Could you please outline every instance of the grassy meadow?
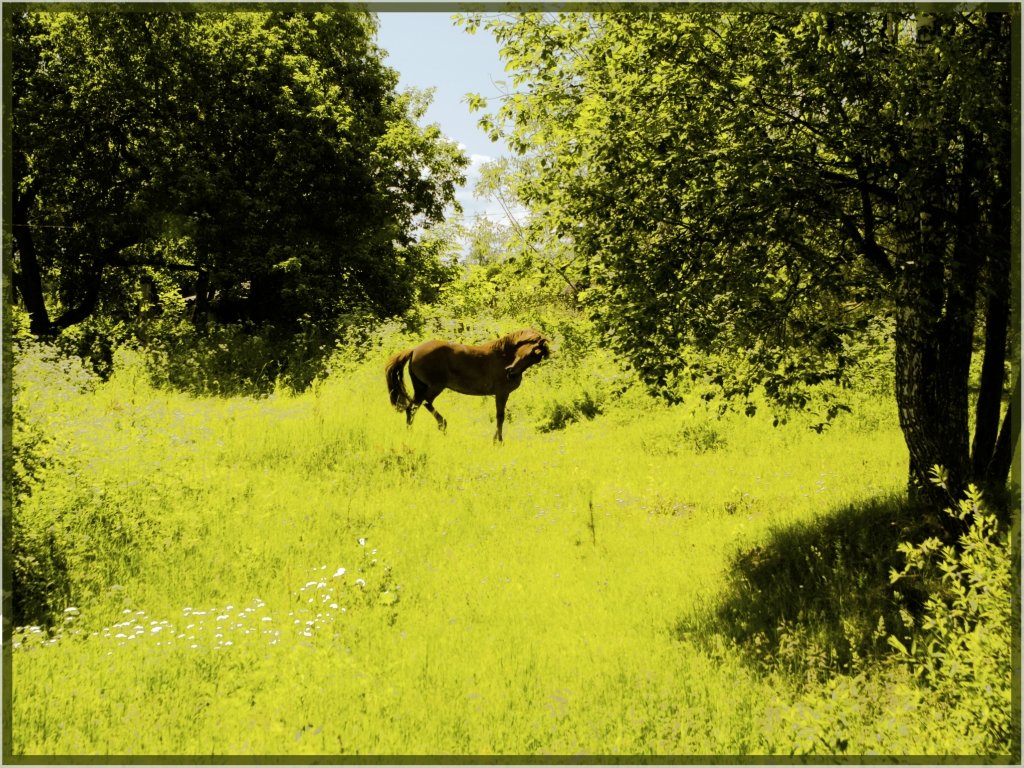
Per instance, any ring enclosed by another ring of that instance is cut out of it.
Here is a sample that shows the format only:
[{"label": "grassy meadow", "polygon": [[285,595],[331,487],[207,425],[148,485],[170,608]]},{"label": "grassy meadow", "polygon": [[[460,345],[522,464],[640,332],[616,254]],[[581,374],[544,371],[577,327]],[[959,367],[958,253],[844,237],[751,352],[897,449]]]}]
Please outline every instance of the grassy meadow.
[{"label": "grassy meadow", "polygon": [[[493,400],[445,392],[436,403],[448,421],[447,435],[422,411],[410,430],[388,403],[382,367],[387,355],[423,337],[391,329],[357,355],[339,351],[331,371],[299,395],[282,389],[266,397],[199,397],[153,386],[139,354],[118,353],[110,380],[100,382],[63,358],[37,350],[19,357],[15,383],[18,461],[21,532],[43,583],[26,586],[48,595],[57,624],[16,627],[11,652],[9,759],[43,755],[269,755],[738,756],[754,754],[963,754],[990,749],[982,737],[948,726],[964,713],[883,653],[902,606],[889,583],[888,568],[902,564],[895,547],[914,528],[900,502],[907,459],[892,400],[883,384],[848,393],[853,410],[817,432],[813,412],[774,427],[767,408],[748,418],[695,397],[673,407],[651,399],[600,348],[575,342],[555,323],[552,360],[528,372],[510,400],[504,445],[493,445]],[[466,342],[489,337],[469,328]]]}]

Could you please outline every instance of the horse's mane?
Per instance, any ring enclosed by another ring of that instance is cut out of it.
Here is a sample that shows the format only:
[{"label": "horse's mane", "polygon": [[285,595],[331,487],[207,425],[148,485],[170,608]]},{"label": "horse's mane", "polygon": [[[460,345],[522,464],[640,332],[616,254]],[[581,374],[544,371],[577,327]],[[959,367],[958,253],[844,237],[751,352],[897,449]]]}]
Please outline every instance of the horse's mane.
[{"label": "horse's mane", "polygon": [[502,352],[516,348],[521,343],[525,341],[541,341],[544,337],[538,332],[532,329],[521,329],[509,333],[492,343],[494,348]]}]

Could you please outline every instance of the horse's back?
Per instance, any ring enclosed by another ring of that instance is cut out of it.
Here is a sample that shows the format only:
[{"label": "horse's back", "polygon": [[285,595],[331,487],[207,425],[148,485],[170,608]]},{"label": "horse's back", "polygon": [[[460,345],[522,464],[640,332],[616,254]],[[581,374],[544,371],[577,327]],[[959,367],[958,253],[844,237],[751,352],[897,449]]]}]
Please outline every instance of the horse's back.
[{"label": "horse's back", "polygon": [[501,365],[493,350],[484,345],[474,346],[447,342],[439,340],[429,340],[414,348],[410,364],[410,372],[429,385],[449,388],[464,394],[484,395],[494,393],[496,378],[500,376]]},{"label": "horse's back", "polygon": [[413,360],[420,360],[429,357],[434,356],[438,350],[454,346],[449,343],[441,340],[431,340],[423,342],[412,349],[412,354]]},{"label": "horse's back", "polygon": [[442,361],[449,363],[454,360],[476,363],[483,363],[493,358],[495,354],[489,345],[468,345],[438,340],[431,340],[422,343],[413,349],[412,360],[421,363],[429,361]]}]

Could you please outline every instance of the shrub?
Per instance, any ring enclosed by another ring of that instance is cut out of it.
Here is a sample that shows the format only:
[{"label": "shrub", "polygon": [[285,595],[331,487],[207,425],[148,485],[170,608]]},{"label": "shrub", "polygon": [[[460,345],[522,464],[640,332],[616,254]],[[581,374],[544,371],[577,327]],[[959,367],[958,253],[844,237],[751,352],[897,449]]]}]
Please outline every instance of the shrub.
[{"label": "shrub", "polygon": [[145,345],[149,377],[154,385],[183,391],[194,395],[247,396],[265,395],[283,386],[293,391],[302,391],[323,373],[340,331],[305,325],[297,332],[285,332],[270,326],[246,326],[235,324],[209,324],[201,334],[189,323],[183,321],[173,329],[165,328],[161,335]]},{"label": "shrub", "polygon": [[11,522],[10,562],[12,586],[12,618],[15,625],[53,625],[62,611],[72,602],[71,573],[65,549],[55,526],[35,525],[16,511]]},{"label": "shrub", "polygon": [[948,713],[944,727],[957,730],[982,753],[1007,753],[1019,725],[1019,714],[1013,711],[1012,682],[1014,629],[1019,627],[1019,617],[1014,617],[1014,572],[1006,538],[993,514],[988,513],[979,490],[971,485],[956,506],[946,512],[968,526],[957,547],[944,545],[934,536],[917,545],[902,543],[898,550],[907,557],[904,569],[890,573],[892,583],[921,576],[938,583],[925,604],[919,627],[912,627],[911,640],[889,637],[889,642],[902,660],[918,678],[927,683]]},{"label": "shrub", "polygon": [[[900,543],[896,549],[906,558],[903,569],[891,571],[890,582],[916,592],[928,589],[930,594],[920,607],[905,602],[901,611],[909,636],[886,638],[896,655],[867,664],[854,664],[850,675],[832,675],[819,687],[806,687],[796,703],[771,706],[768,726],[770,751],[786,753],[865,754],[1006,755],[1019,756],[1019,713],[1014,711],[1012,691],[1015,632],[1020,620],[1014,614],[1014,570],[1006,539],[975,488],[970,489],[949,513],[968,525],[957,547],[945,546],[933,536],[918,544]],[[878,633],[885,637],[884,623],[880,623]]]},{"label": "shrub", "polygon": [[10,481],[11,522],[9,548],[13,597],[12,607],[14,623],[51,624],[69,603],[72,591],[66,529],[54,515],[45,513],[36,502],[47,478],[61,478],[68,474],[72,453],[71,446],[57,438],[52,423],[59,408],[70,400],[92,390],[99,379],[76,358],[63,355],[52,345],[20,338],[14,349],[15,363],[12,376],[12,433],[10,462],[6,467]]},{"label": "shrub", "polygon": [[727,445],[727,440],[715,425],[709,422],[699,422],[691,425],[684,425],[680,431],[681,441],[695,453],[699,454],[721,450]]},{"label": "shrub", "polygon": [[13,598],[13,623],[52,626],[63,619],[66,607],[80,604],[128,575],[139,547],[153,539],[159,505],[148,497],[158,489],[133,487],[108,460],[110,454],[141,449],[117,427],[118,413],[131,418],[130,402],[138,384],[145,386],[146,376],[140,353],[123,348],[115,350],[111,362],[111,381],[103,386],[125,396],[108,400],[95,395],[99,379],[77,357],[64,355],[53,345],[27,341],[17,344],[12,379],[11,521],[9,549]]},{"label": "shrub", "polygon": [[573,423],[594,418],[602,412],[601,406],[589,390],[582,390],[578,395],[570,396],[565,400],[552,399],[547,402],[542,409],[537,427],[540,432],[547,432],[561,430]]},{"label": "shrub", "polygon": [[574,423],[590,420],[621,406],[627,408],[641,391],[634,373],[620,363],[609,350],[600,348],[596,342],[596,332],[587,321],[572,316],[538,324],[552,340],[553,356],[531,375],[531,383],[516,400],[531,415],[537,429],[542,432],[561,430]]},{"label": "shrub", "polygon": [[724,450],[728,444],[728,439],[723,433],[724,429],[717,416],[711,414],[705,408],[691,413],[683,423],[670,431],[662,431],[650,430],[641,437],[641,447],[645,453],[655,456],[673,456],[683,454],[703,454]]},{"label": "shrub", "polygon": [[895,319],[890,315],[880,312],[865,322],[865,327],[861,334],[845,342],[844,352],[853,362],[849,375],[850,383],[858,392],[879,395],[887,395],[894,390],[894,337]]}]

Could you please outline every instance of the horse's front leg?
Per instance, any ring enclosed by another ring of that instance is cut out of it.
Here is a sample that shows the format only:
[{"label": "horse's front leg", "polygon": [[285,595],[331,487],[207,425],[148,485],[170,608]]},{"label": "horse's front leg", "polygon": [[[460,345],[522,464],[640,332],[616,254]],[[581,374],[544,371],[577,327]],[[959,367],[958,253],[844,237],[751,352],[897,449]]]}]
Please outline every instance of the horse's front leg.
[{"label": "horse's front leg", "polygon": [[502,429],[505,416],[505,408],[508,397],[508,393],[499,393],[495,395],[496,411],[496,432],[494,438],[494,442],[503,442]]}]

